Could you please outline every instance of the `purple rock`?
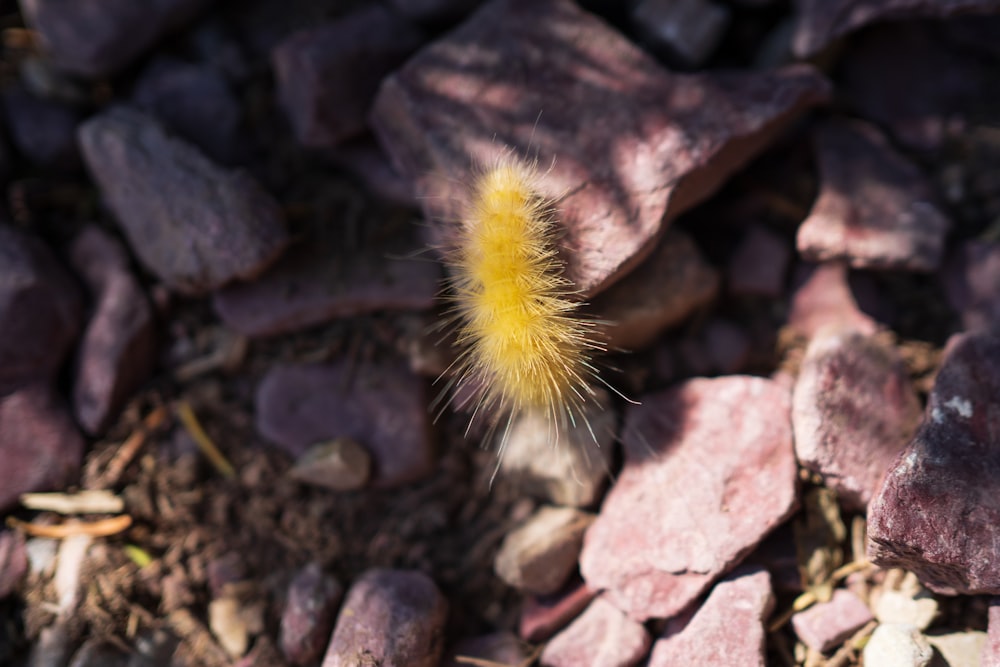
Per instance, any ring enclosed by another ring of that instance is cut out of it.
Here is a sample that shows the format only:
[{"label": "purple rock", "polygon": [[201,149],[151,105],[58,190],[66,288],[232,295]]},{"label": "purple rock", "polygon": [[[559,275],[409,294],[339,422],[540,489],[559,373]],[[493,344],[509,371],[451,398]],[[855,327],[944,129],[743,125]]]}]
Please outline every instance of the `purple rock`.
[{"label": "purple rock", "polygon": [[284,216],[276,201],[245,172],[224,170],[205,158],[198,150],[180,140],[169,137],[157,123],[145,114],[118,106],[93,117],[80,127],[79,140],[86,163],[139,259],[172,289],[191,294],[201,294],[236,279],[252,279],[278,257],[287,242]]},{"label": "purple rock", "polygon": [[22,493],[58,489],[77,475],[82,461],[84,442],[72,419],[59,398],[46,384],[35,383],[0,398],[0,462],[0,511],[11,507]]},{"label": "purple rock", "polygon": [[272,56],[279,97],[301,144],[311,148],[330,148],[353,136],[361,134],[366,128],[366,117],[382,78],[399,65],[422,44],[423,38],[417,30],[382,7],[372,6],[328,24],[295,33],[276,47]]},{"label": "purple rock", "polygon": [[24,537],[18,532],[3,530],[0,534],[0,599],[5,598],[16,590],[27,571],[28,563]]},{"label": "purple rock", "polygon": [[578,665],[590,665],[596,667],[630,667],[637,664],[647,655],[652,639],[642,624],[630,618],[612,604],[598,596],[579,617],[547,643],[541,657],[540,664],[545,667],[574,667]]},{"label": "purple rock", "polygon": [[45,243],[39,239],[0,222],[0,321],[3,325],[0,329],[0,396],[36,380],[47,380],[55,374],[78,333],[82,316],[82,301],[79,288]]},{"label": "purple rock", "polygon": [[499,547],[495,561],[495,571],[500,578],[510,585],[520,590],[540,595],[553,594],[561,588],[575,571],[584,533],[592,520],[592,515],[573,508],[545,506],[538,510],[524,523],[509,533]]},{"label": "purple rock", "polygon": [[796,282],[798,286],[793,292],[788,319],[789,327],[807,338],[811,338],[824,328],[843,330],[852,329],[864,334],[874,334],[878,329],[877,323],[858,308],[858,304],[848,282],[848,270],[843,262],[828,262],[817,265],[806,265],[800,268]]},{"label": "purple rock", "polygon": [[852,331],[827,331],[814,337],[806,352],[794,391],[792,416],[796,453],[803,466],[820,474],[826,486],[834,490],[845,507],[855,511],[864,511],[886,471],[911,438],[920,419],[921,407],[901,359],[895,350],[868,336]]},{"label": "purple rock", "polygon": [[356,667],[361,660],[376,665],[406,665],[410,667],[437,667],[442,654],[447,607],[447,602],[430,578],[420,572],[376,569],[365,573],[350,587],[340,613],[322,667]]},{"label": "purple rock", "polygon": [[336,579],[324,573],[318,564],[311,563],[299,571],[289,585],[287,600],[281,619],[280,642],[282,653],[289,662],[296,665],[305,665],[313,663],[319,659],[333,628],[336,611],[343,595],[343,588]]},{"label": "purple rock", "polygon": [[682,619],[669,622],[665,631],[654,643],[648,667],[666,667],[678,665],[739,665],[743,667],[766,666],[764,623],[775,605],[769,575],[765,570],[743,569],[717,584],[703,604],[685,624]]},{"label": "purple rock", "polygon": [[967,331],[1000,330],[1000,243],[972,240],[959,245],[944,264],[944,284],[947,298],[952,308],[960,313],[963,326]]},{"label": "purple rock", "polygon": [[487,635],[462,639],[455,646],[451,652],[451,657],[444,662],[444,667],[466,667],[470,664],[467,659],[472,658],[482,661],[482,664],[490,663],[498,665],[521,665],[527,657],[525,644],[515,635],[509,632],[498,632]]},{"label": "purple rock", "polygon": [[566,259],[566,277],[590,297],[637,266],[652,250],[665,224],[709,195],[803,111],[827,98],[828,83],[809,67],[799,66],[767,73],[734,73],[688,76],[670,74],[610,26],[568,0],[492,0],[450,34],[422,50],[382,83],[370,118],[373,130],[400,173],[414,179],[437,248],[452,247],[455,225],[468,205],[470,172],[511,154],[538,160],[538,194],[557,202],[556,215]]},{"label": "purple rock", "polygon": [[76,141],[76,129],[80,120],[79,113],[58,102],[34,96],[18,86],[7,87],[3,94],[3,103],[10,136],[18,151],[36,165],[63,170],[79,168],[80,162]]},{"label": "purple rock", "polygon": [[96,435],[105,430],[134,391],[151,375],[156,360],[156,336],[152,309],[142,289],[130,271],[125,250],[117,241],[97,227],[88,226],[75,238],[70,253],[71,263],[88,288],[94,305],[77,352],[76,371],[73,386],[73,409],[78,422],[86,432]]},{"label": "purple rock", "polygon": [[791,256],[791,250],[787,242],[780,236],[760,225],[751,225],[747,231],[732,257],[728,267],[728,288],[731,293],[742,296],[748,295],[776,298],[783,292],[786,274]]},{"label": "purple rock", "polygon": [[159,0],[147,3],[137,3],[132,0],[19,0],[25,22],[38,33],[44,50],[50,54],[60,68],[73,73],[94,77],[112,74],[129,64],[171,29],[188,20],[209,4],[209,0]]},{"label": "purple rock", "polygon": [[644,0],[635,6],[631,13],[632,22],[636,30],[655,50],[662,51],[688,66],[700,66],[710,57],[720,42],[729,24],[730,14],[725,7],[706,0]]},{"label": "purple rock", "polygon": [[424,380],[410,373],[404,361],[373,363],[342,361],[337,363],[322,365],[274,366],[258,387],[256,402],[257,428],[262,435],[277,443],[294,457],[300,456],[312,445],[345,436],[352,438],[371,452],[375,465],[373,485],[384,487],[406,483],[427,475],[435,466],[429,429]]},{"label": "purple rock", "polygon": [[797,248],[804,258],[812,261],[845,260],[854,268],[932,271],[938,267],[950,222],[932,202],[931,188],[917,167],[891,148],[883,136],[872,126],[856,122],[827,122],[816,132],[816,140],[821,176],[821,191],[809,215],[798,229]]},{"label": "purple rock", "polygon": [[928,400],[924,419],[912,441],[898,457],[870,505],[868,520],[868,549],[870,560],[883,567],[900,567],[914,572],[930,589],[947,594],[1000,594],[1000,555],[994,546],[1000,542],[1000,450],[997,435],[1000,431],[1000,338],[984,334],[966,334],[952,337]]},{"label": "purple rock", "polygon": [[816,604],[804,611],[796,613],[792,618],[792,625],[799,639],[815,651],[826,652],[833,649],[874,618],[868,606],[855,594],[843,589],[836,589],[829,601]]},{"label": "purple rock", "polygon": [[990,601],[988,616],[987,639],[983,647],[981,657],[981,667],[1000,667],[1000,599],[995,598]]},{"label": "purple rock", "polygon": [[732,376],[715,379],[693,379],[665,392],[643,397],[640,406],[628,406],[623,433],[625,465],[593,525],[587,532],[580,561],[581,573],[588,584],[635,618],[670,617],[685,608],[795,510],[797,469],[792,444],[789,391],[775,382],[755,377]]},{"label": "purple rock", "polygon": [[575,618],[591,601],[597,594],[596,590],[590,588],[580,580],[570,584],[560,592],[552,595],[526,598],[522,608],[518,634],[526,641],[535,642],[545,641]]}]

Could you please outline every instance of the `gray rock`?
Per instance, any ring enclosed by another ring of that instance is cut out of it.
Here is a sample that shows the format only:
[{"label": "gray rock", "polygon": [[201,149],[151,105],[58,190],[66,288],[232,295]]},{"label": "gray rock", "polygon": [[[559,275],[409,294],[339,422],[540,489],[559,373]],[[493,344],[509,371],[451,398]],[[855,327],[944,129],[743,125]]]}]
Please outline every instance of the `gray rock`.
[{"label": "gray rock", "polygon": [[882,667],[928,667],[933,657],[933,650],[925,637],[913,626],[902,624],[882,624],[876,628],[863,649],[864,664]]},{"label": "gray rock", "polygon": [[803,611],[796,613],[792,618],[792,625],[799,639],[815,651],[826,652],[838,646],[874,618],[868,607],[857,595],[844,589],[836,589],[829,601],[819,603]]},{"label": "gray rock", "polygon": [[731,14],[726,7],[706,0],[644,0],[633,8],[631,14],[632,22],[639,34],[657,50],[661,50],[689,66],[700,66],[711,56],[720,42],[729,24]]},{"label": "gray rock", "polygon": [[343,595],[343,588],[336,579],[324,573],[318,564],[311,563],[299,571],[290,583],[280,626],[280,644],[283,655],[293,665],[306,665],[314,663],[320,658],[333,628],[337,608]]},{"label": "gray rock", "polygon": [[331,441],[314,445],[299,458],[289,473],[291,477],[299,481],[337,491],[348,491],[362,488],[367,482],[371,473],[371,455],[358,443],[349,437],[340,437]]},{"label": "gray rock", "polygon": [[630,618],[612,604],[598,596],[579,617],[547,643],[541,656],[540,663],[543,667],[574,667],[578,665],[586,665],[594,667],[630,667],[639,663],[648,652],[651,642],[650,635],[642,624]]},{"label": "gray rock", "polygon": [[571,508],[546,506],[539,509],[526,521],[507,535],[501,544],[496,556],[494,567],[496,574],[508,584],[522,591],[539,595],[554,594],[564,585],[575,571],[584,533],[593,519],[593,515]]}]

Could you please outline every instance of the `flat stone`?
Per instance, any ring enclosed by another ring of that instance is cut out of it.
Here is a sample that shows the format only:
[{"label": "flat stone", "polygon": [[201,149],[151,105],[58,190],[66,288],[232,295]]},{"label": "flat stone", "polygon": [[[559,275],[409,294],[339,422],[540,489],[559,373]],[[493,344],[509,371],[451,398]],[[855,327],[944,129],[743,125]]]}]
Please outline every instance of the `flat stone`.
[{"label": "flat stone", "polygon": [[366,572],[350,586],[321,667],[356,667],[361,659],[375,665],[405,665],[415,667],[437,667],[442,654],[447,613],[447,602],[432,580],[420,572],[382,569],[374,569]]},{"label": "flat stone", "polygon": [[344,592],[343,588],[335,578],[324,573],[318,563],[311,563],[297,572],[289,585],[287,597],[280,624],[280,647],[285,658],[293,665],[313,665],[320,657],[333,629],[336,612]]},{"label": "flat stone", "polygon": [[793,44],[794,54],[800,58],[807,58],[819,52],[834,40],[867,25],[880,22],[933,17],[943,18],[955,15],[974,13],[986,14],[1000,12],[1000,3],[995,0],[880,0],[873,2],[869,0],[804,0],[798,7],[798,19]]},{"label": "flat stone", "polygon": [[338,491],[348,491],[360,489],[368,482],[371,472],[371,456],[360,444],[348,437],[340,437],[328,442],[318,444],[311,447],[297,460],[289,473],[292,478],[298,481]]},{"label": "flat stone", "polygon": [[704,0],[643,0],[631,10],[631,19],[636,30],[656,51],[661,51],[689,66],[700,66],[711,56],[720,42],[730,22],[730,13],[726,7]]},{"label": "flat stone", "polygon": [[539,660],[542,667],[574,667],[578,665],[591,665],[595,667],[630,667],[637,664],[647,655],[651,642],[650,634],[642,624],[630,618],[612,604],[598,596],[579,617],[547,643]]},{"label": "flat stone", "polygon": [[406,22],[380,6],[371,6],[327,24],[294,33],[279,44],[272,54],[278,96],[301,144],[311,148],[330,148],[353,136],[359,135],[366,129],[366,117],[382,79],[405,60],[424,41],[420,32]]},{"label": "flat stone", "polygon": [[288,240],[282,212],[276,201],[245,172],[222,170],[189,144],[168,136],[157,122],[145,114],[123,107],[114,107],[88,120],[79,129],[79,143],[89,169],[140,261],[173,290],[198,295],[237,279],[253,279],[278,257]]},{"label": "flat stone", "polygon": [[546,640],[570,623],[591,601],[599,592],[590,588],[582,581],[572,582],[561,591],[549,596],[528,596],[522,607],[518,633],[527,642],[540,642]]},{"label": "flat stone", "polygon": [[440,290],[441,272],[439,264],[417,254],[423,247],[416,226],[408,220],[397,220],[362,232],[363,236],[355,247],[344,243],[344,235],[328,231],[308,236],[254,282],[232,284],[216,293],[213,303],[217,313],[226,324],[244,335],[255,337],[275,335],[300,330],[337,318],[352,317],[385,310],[421,310],[433,308]]},{"label": "flat stone", "polygon": [[0,468],[0,512],[14,506],[22,493],[60,489],[78,475],[84,449],[84,441],[63,402],[47,384],[35,383],[0,398],[0,458],[4,463]]},{"label": "flat stone", "polygon": [[112,74],[128,65],[170,30],[192,18],[209,4],[210,0],[159,0],[154,3],[136,3],[129,0],[20,0],[21,11],[26,23],[37,32],[43,48],[53,59],[59,67],[69,72],[90,77],[98,77]]},{"label": "flat stone", "polygon": [[984,643],[981,655],[981,667],[1000,667],[1000,599],[995,598],[990,601],[988,616],[987,638]]},{"label": "flat stone", "polygon": [[795,510],[797,469],[792,444],[789,391],[775,382],[756,377],[732,376],[718,379],[691,379],[669,390],[640,398],[643,404],[627,408],[622,438],[626,462],[592,527],[587,532],[580,561],[581,573],[588,584],[636,619],[667,618],[681,611],[747,554]]},{"label": "flat stone", "polygon": [[496,555],[494,567],[497,576],[513,587],[525,592],[541,595],[556,593],[566,582],[575,571],[584,533],[593,519],[592,515],[573,508],[546,506],[538,509],[529,519],[509,533],[502,542]]},{"label": "flat stone", "polygon": [[24,537],[18,532],[7,530],[0,530],[0,600],[16,591],[27,572],[28,562],[26,547]]},{"label": "flat stone", "polygon": [[648,667],[665,667],[677,665],[738,665],[749,667],[766,665],[764,624],[774,606],[769,574],[764,570],[743,568],[715,586],[704,603],[687,623],[670,621],[664,633],[654,643]]},{"label": "flat stone", "polygon": [[944,665],[951,667],[959,667],[980,665],[987,638],[987,633],[980,631],[966,631],[927,635],[927,640],[943,660]]},{"label": "flat stone", "polygon": [[792,624],[798,638],[809,647],[820,652],[826,652],[838,646],[874,618],[868,607],[857,595],[844,589],[836,589],[829,601],[819,603],[792,616]]},{"label": "flat stone", "polygon": [[1000,243],[970,239],[958,245],[946,261],[943,274],[945,293],[951,307],[960,314],[963,327],[967,331],[1000,330]]},{"label": "flat stone", "polygon": [[1000,430],[1000,338],[984,334],[965,334],[952,337],[928,400],[924,419],[912,441],[897,459],[871,503],[868,518],[868,557],[882,567],[899,567],[914,572],[930,589],[947,594],[1000,594],[1000,555],[994,547],[1000,540],[1000,458],[996,435]]},{"label": "flat stone", "polygon": [[762,225],[750,225],[733,254],[728,264],[727,277],[728,292],[738,296],[759,296],[777,299],[783,292],[792,251],[787,240]]},{"label": "flat stone", "polygon": [[681,323],[697,310],[712,301],[717,294],[720,280],[717,273],[703,258],[691,237],[679,230],[668,230],[649,258],[618,282],[593,299],[587,310],[598,320],[598,336],[609,349],[635,350],[648,346],[665,330]]},{"label": "flat stone", "polygon": [[72,394],[74,415],[83,429],[93,435],[103,433],[129,398],[151,376],[156,360],[156,336],[154,316],[149,301],[128,266],[128,256],[120,243],[98,227],[88,226],[77,235],[70,250],[70,262],[90,293],[93,306],[78,348]]},{"label": "flat stone", "polygon": [[0,322],[6,323],[0,329],[0,396],[31,382],[52,378],[60,367],[80,328],[82,316],[82,300],[79,288],[45,243],[38,238],[0,222]]},{"label": "flat stone", "polygon": [[81,116],[74,110],[59,102],[35,96],[19,86],[8,86],[4,91],[2,99],[9,136],[20,153],[35,165],[66,171],[79,168],[80,159],[76,141],[76,129]]},{"label": "flat stone", "polygon": [[422,50],[383,82],[370,117],[372,128],[400,173],[413,179],[437,248],[452,248],[455,228],[468,204],[470,176],[477,169],[513,154],[537,162],[537,193],[553,201],[568,278],[588,298],[630,271],[652,250],[665,224],[712,193],[735,171],[745,164],[803,111],[827,99],[829,84],[810,67],[800,66],[764,73],[681,75],[668,73],[625,37],[569,0],[492,0],[455,30]]},{"label": "flat stone", "polygon": [[793,396],[792,417],[797,457],[803,466],[820,474],[826,486],[836,492],[841,503],[851,511],[864,511],[886,472],[913,435],[921,417],[921,407],[902,360],[897,352],[877,339],[854,331],[826,329],[811,340],[801,365]]},{"label": "flat stone", "polygon": [[863,649],[864,664],[882,667],[929,667],[933,657],[933,649],[916,627],[903,624],[882,624],[876,628]]},{"label": "flat stone", "polygon": [[793,291],[788,318],[788,327],[807,338],[812,338],[824,328],[856,331],[863,334],[874,334],[878,329],[878,324],[870,317],[861,311],[848,280],[848,268],[843,262],[827,262],[819,265],[804,265],[798,273],[796,282],[798,286]]},{"label": "flat stone", "polygon": [[914,595],[894,590],[883,590],[875,603],[874,613],[880,623],[895,623],[912,625],[923,631],[929,627],[937,615],[939,606],[937,600],[924,590]]},{"label": "flat stone", "polygon": [[803,258],[812,261],[845,260],[854,268],[934,271],[940,263],[946,234],[952,224],[934,204],[931,188],[918,168],[893,149],[874,126],[858,122],[835,121],[822,124],[815,134],[820,172],[821,190],[810,214],[798,229],[797,246]]},{"label": "flat stone", "polygon": [[257,431],[296,458],[313,445],[340,437],[351,437],[371,453],[374,464],[373,485],[383,487],[403,484],[424,476],[433,470],[434,462],[423,379],[411,374],[403,361],[375,363],[342,361],[329,364],[273,366],[259,385],[256,398]]},{"label": "flat stone", "polygon": [[503,631],[480,636],[460,639],[450,652],[449,659],[445,661],[444,667],[465,667],[470,664],[467,659],[472,658],[485,663],[489,662],[498,665],[520,665],[527,657],[526,645],[513,633]]}]

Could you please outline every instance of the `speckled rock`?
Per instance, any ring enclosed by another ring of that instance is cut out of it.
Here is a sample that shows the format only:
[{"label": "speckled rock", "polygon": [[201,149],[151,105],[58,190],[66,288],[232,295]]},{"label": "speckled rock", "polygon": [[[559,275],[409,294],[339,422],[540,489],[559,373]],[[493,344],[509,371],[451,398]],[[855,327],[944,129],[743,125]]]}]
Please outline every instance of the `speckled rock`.
[{"label": "speckled rock", "polygon": [[528,596],[522,607],[518,633],[523,640],[531,642],[540,642],[546,640],[571,622],[591,601],[599,593],[580,581],[574,581],[556,594],[545,596]]},{"label": "speckled rock", "polygon": [[27,572],[28,563],[24,537],[21,533],[8,530],[0,530],[0,599],[5,598],[17,589],[21,581]]},{"label": "speckled rock", "polygon": [[612,604],[598,596],[579,617],[547,643],[540,659],[542,667],[574,667],[578,665],[587,665],[593,667],[631,667],[638,664],[646,655],[652,640],[643,625],[629,617]]},{"label": "speckled rock", "polygon": [[729,24],[730,13],[727,7],[707,0],[644,0],[634,6],[631,12],[632,23],[637,31],[655,50],[660,51],[688,66],[700,66],[710,57],[722,39]]},{"label": "speckled rock", "polygon": [[277,258],[288,241],[283,214],[276,201],[245,172],[224,170],[205,158],[198,150],[181,140],[169,137],[158,123],[144,113],[118,106],[91,118],[79,128],[79,141],[86,164],[140,260],[172,289],[191,294],[201,294],[236,279],[252,279]]},{"label": "speckled rock", "polygon": [[522,591],[539,595],[551,594],[558,591],[575,571],[584,533],[593,519],[592,515],[573,508],[547,506],[538,509],[530,518],[507,535],[500,546],[495,559],[495,570],[497,575],[508,584]]},{"label": "speckled rock", "polygon": [[961,315],[962,324],[967,331],[991,330],[1000,332],[1000,243],[976,240],[961,243],[951,254],[944,266],[944,284],[949,305]]},{"label": "speckled rock", "polygon": [[925,637],[913,626],[902,624],[882,624],[876,628],[863,649],[864,664],[882,667],[929,667],[933,657],[933,650]]},{"label": "speckled rock", "polygon": [[346,360],[330,364],[300,365],[277,365],[270,370],[258,388],[256,399],[257,427],[261,434],[296,457],[302,454],[312,445],[339,437],[350,437],[366,448],[373,456],[374,468],[373,485],[384,487],[402,484],[419,478],[432,471],[434,462],[423,380],[411,374],[403,362],[355,363]]},{"label": "speckled rock", "polygon": [[863,334],[874,334],[878,329],[878,324],[869,316],[861,311],[848,281],[848,271],[844,262],[829,262],[817,265],[806,265],[799,271],[798,284],[792,295],[787,325],[804,337],[811,338],[824,328],[847,330],[851,329]]},{"label": "speckled rock", "polygon": [[744,568],[717,584],[701,607],[687,623],[680,619],[669,622],[663,634],[654,643],[648,667],[670,667],[682,665],[738,665],[746,667],[762,667],[766,664],[765,653],[765,623],[774,605],[769,574],[764,570]]},{"label": "speckled rock", "polygon": [[1000,540],[1000,453],[996,436],[1000,428],[1000,338],[982,333],[953,336],[929,397],[924,420],[910,444],[898,457],[872,502],[868,517],[868,553],[873,562],[884,567],[900,567],[914,572],[924,584],[937,592],[971,594],[1000,593],[1000,555],[994,547]]},{"label": "speckled rock", "polygon": [[760,225],[751,225],[744,235],[731,258],[728,266],[727,275],[728,291],[737,296],[759,296],[776,298],[782,294],[791,257],[791,249],[789,244],[784,238]]},{"label": "speckled rock", "polygon": [[668,391],[641,397],[642,405],[628,407],[622,436],[626,463],[587,534],[580,560],[581,572],[588,585],[603,591],[608,600],[638,619],[670,617],[685,608],[795,510],[797,469],[792,444],[789,390],[770,380],[732,375],[724,378],[689,380]]},{"label": "speckled rock", "polygon": [[450,248],[454,226],[467,202],[470,166],[489,164],[503,155],[529,156],[539,164],[538,193],[557,201],[556,212],[567,263],[566,276],[588,297],[632,270],[652,250],[664,224],[709,195],[804,110],[826,99],[829,84],[812,69],[802,66],[765,73],[672,75],[611,27],[568,0],[492,0],[455,30],[421,51],[382,83],[370,119],[374,132],[400,172],[414,180],[437,247]]},{"label": "speckled rock", "polygon": [[343,588],[337,580],[323,572],[318,564],[311,563],[298,571],[289,585],[287,597],[280,624],[280,647],[285,658],[293,665],[311,665],[320,658],[333,628],[337,608],[343,595]]},{"label": "speckled rock", "polygon": [[10,138],[20,153],[34,164],[44,167],[60,170],[79,169],[80,158],[76,142],[76,128],[80,121],[80,114],[73,109],[59,102],[38,97],[17,86],[10,86],[4,90],[2,100]]},{"label": "speckled rock", "polygon": [[820,474],[828,487],[834,490],[845,507],[857,511],[864,511],[886,471],[911,438],[920,420],[921,407],[901,359],[895,350],[872,337],[855,332],[829,329],[819,334],[809,343],[794,390],[792,415],[796,453],[803,466]]},{"label": "speckled rock", "polygon": [[801,256],[812,261],[845,260],[854,268],[930,271],[937,269],[943,252],[944,238],[951,224],[934,203],[931,189],[918,168],[893,149],[874,126],[858,122],[835,121],[823,124],[815,134],[822,189],[809,215],[798,229],[797,246]]},{"label": "speckled rock", "polygon": [[836,589],[829,601],[819,603],[803,611],[796,613],[792,618],[792,624],[798,638],[809,647],[817,651],[826,652],[838,646],[844,641],[874,618],[868,607],[857,595],[844,589]]},{"label": "speckled rock", "polygon": [[367,571],[350,586],[321,667],[357,667],[360,660],[383,666],[437,667],[442,654],[447,610],[447,602],[431,579],[419,572],[396,570],[377,569]]}]

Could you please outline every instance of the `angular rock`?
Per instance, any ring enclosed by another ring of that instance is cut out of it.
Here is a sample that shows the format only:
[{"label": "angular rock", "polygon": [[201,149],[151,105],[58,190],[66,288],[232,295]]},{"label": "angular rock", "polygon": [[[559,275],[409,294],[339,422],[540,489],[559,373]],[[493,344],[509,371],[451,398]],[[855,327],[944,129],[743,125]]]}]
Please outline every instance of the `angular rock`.
[{"label": "angular rock", "polygon": [[47,384],[34,383],[0,398],[0,462],[0,512],[11,507],[22,493],[59,489],[78,474],[84,450],[84,441],[60,399]]},{"label": "angular rock", "polygon": [[987,638],[983,646],[981,657],[981,667],[1000,667],[1000,599],[994,598],[990,603],[988,614]]},{"label": "angular rock", "polygon": [[20,533],[3,529],[0,533],[0,599],[5,598],[17,589],[21,581],[27,572],[28,565],[27,554],[24,537]]},{"label": "angular rock", "polygon": [[361,659],[377,665],[405,665],[415,667],[436,667],[441,657],[448,604],[431,579],[419,572],[396,570],[377,569],[367,571],[350,587],[321,667],[356,667]]},{"label": "angular rock", "polygon": [[1000,330],[1000,243],[976,240],[969,240],[959,245],[945,263],[944,274],[945,293],[952,308],[960,314],[963,325],[966,331]]},{"label": "angular rock", "polygon": [[742,569],[715,586],[705,602],[686,624],[679,620],[669,621],[665,632],[654,643],[648,667],[665,667],[677,665],[734,665],[763,667],[766,663],[765,648],[765,622],[775,604],[767,571],[756,569]]},{"label": "angular rock", "polygon": [[544,667],[574,667],[578,665],[589,665],[595,667],[630,667],[637,664],[646,656],[652,640],[643,625],[629,617],[610,603],[598,596],[576,620],[549,641],[541,655],[540,664]]},{"label": "angular rock", "polygon": [[868,520],[868,552],[871,560],[882,567],[899,567],[912,571],[931,589],[945,594],[1000,594],[1000,555],[994,547],[1000,540],[1000,448],[996,434],[1000,432],[1000,337],[983,334],[966,334],[952,337],[928,400],[924,419],[911,443],[901,452],[870,505]]},{"label": "angular rock", "polygon": [[643,0],[632,9],[631,18],[636,30],[655,50],[662,51],[689,66],[700,66],[712,55],[727,29],[730,19],[730,13],[726,7],[704,0]]},{"label": "angular rock", "polygon": [[253,282],[233,284],[216,292],[213,306],[226,324],[245,335],[254,337],[274,335],[299,330],[336,318],[356,316],[382,310],[422,310],[434,307],[440,288],[441,272],[438,264],[415,254],[422,246],[415,226],[407,220],[364,231],[357,248],[344,244],[343,233],[318,233],[294,247],[270,269]]},{"label": "angular rock", "polygon": [[128,0],[19,0],[24,21],[38,33],[43,47],[61,68],[73,73],[91,77],[105,76],[116,72],[129,64],[167,32],[191,18],[209,4],[209,0],[159,0],[153,3],[138,3]]},{"label": "angular rock", "polygon": [[863,334],[874,334],[878,329],[878,324],[870,317],[859,309],[857,301],[848,282],[848,270],[843,262],[828,262],[817,265],[805,265],[799,272],[797,284],[792,296],[788,318],[788,326],[807,338],[811,338],[824,328],[844,330],[851,329]]},{"label": "angular rock", "polygon": [[682,322],[694,312],[715,298],[720,283],[717,273],[702,257],[690,236],[677,230],[669,230],[649,258],[617,283],[593,299],[587,310],[599,321],[597,332],[603,343],[610,349],[636,350],[649,345],[663,331]]},{"label": "angular rock", "polygon": [[102,433],[110,424],[129,397],[151,375],[156,359],[156,332],[152,309],[141,287],[129,270],[127,254],[122,246],[104,231],[94,226],[88,226],[77,235],[70,251],[71,264],[87,286],[92,298],[92,311],[77,351],[76,371],[73,384],[73,408],[76,419],[85,431],[93,435]]},{"label": "angular rock", "polygon": [[929,667],[933,657],[933,650],[925,637],[913,626],[902,624],[882,624],[876,628],[863,649],[864,664],[885,667]]},{"label": "angular rock", "polygon": [[943,660],[943,663],[949,667],[972,666],[980,666],[987,639],[987,633],[980,631],[966,631],[927,635],[927,640]]},{"label": "angular rock", "polygon": [[518,632],[522,639],[529,642],[540,642],[546,640],[567,625],[588,605],[598,592],[588,587],[581,581],[571,583],[561,591],[553,595],[526,598],[522,608]]},{"label": "angular rock", "polygon": [[187,143],[168,136],[151,117],[129,108],[115,107],[92,118],[79,128],[79,141],[85,162],[140,260],[172,289],[190,294],[201,294],[236,279],[253,279],[280,254],[288,240],[282,212],[276,201],[245,172],[222,170]]},{"label": "angular rock", "polygon": [[494,566],[496,574],[508,584],[520,590],[538,595],[545,595],[557,592],[575,571],[584,533],[593,519],[593,515],[572,508],[547,506],[539,509],[529,519],[506,536],[497,553]]},{"label": "angular rock", "polygon": [[43,241],[0,222],[0,322],[4,323],[0,328],[0,396],[36,380],[46,380],[54,376],[79,331],[82,315],[82,301],[79,288]]},{"label": "angular rock", "polygon": [[371,456],[360,444],[348,437],[340,437],[331,441],[314,445],[298,459],[289,473],[292,478],[298,481],[338,491],[348,491],[360,489],[367,483],[371,472]]},{"label": "angular rock", "polygon": [[434,463],[423,380],[411,374],[404,363],[397,361],[374,363],[342,361],[331,364],[299,365],[278,365],[272,368],[259,385],[256,398],[256,415],[258,431],[297,458],[312,445],[339,437],[350,437],[366,448],[374,458],[373,485],[380,487],[399,485],[422,477],[433,469]]},{"label": "angular rock", "polygon": [[693,379],[667,391],[643,397],[641,405],[628,407],[623,434],[625,465],[586,536],[580,562],[581,572],[589,586],[603,591],[608,600],[637,619],[670,617],[683,609],[743,557],[795,510],[797,469],[792,446],[789,391],[772,381],[753,377],[735,376],[713,379]]},{"label": "angular rock", "polygon": [[751,225],[745,234],[730,260],[727,273],[728,292],[740,296],[758,296],[777,298],[783,291],[791,254],[791,250],[784,238],[760,225]]},{"label": "angular rock", "polygon": [[76,142],[76,130],[81,118],[76,111],[56,101],[36,97],[17,85],[6,88],[3,94],[3,104],[10,137],[19,152],[35,165],[56,169],[67,170],[78,168],[81,162]]},{"label": "angular rock", "polygon": [[857,595],[844,589],[836,589],[829,601],[819,603],[792,616],[792,624],[798,638],[809,647],[820,652],[826,652],[838,646],[874,618],[868,607]]},{"label": "angular rock", "polygon": [[932,271],[938,268],[950,222],[934,204],[931,189],[918,168],[889,146],[885,138],[871,125],[855,122],[827,122],[818,129],[815,136],[820,170],[821,191],[809,215],[798,229],[797,248],[804,258],[811,261],[845,260],[854,268]]},{"label": "angular rock", "polygon": [[797,456],[803,466],[821,475],[825,485],[835,491],[844,507],[854,511],[864,511],[887,470],[915,432],[921,416],[921,407],[901,359],[895,350],[874,338],[851,330],[841,331],[827,329],[812,339],[803,359],[793,395],[792,418]]},{"label": "angular rock", "polygon": [[[525,645],[517,636],[509,632],[497,632],[492,634],[458,640],[452,652],[450,659],[445,661],[444,667],[464,667],[470,663],[466,660],[470,658],[499,665],[519,665],[528,657]],[[460,663],[459,658],[465,659]]]},{"label": "angular rock", "polygon": [[891,590],[883,590],[875,604],[874,614],[880,623],[892,623],[912,625],[923,631],[929,627],[937,615],[939,605],[936,599],[925,591],[920,592],[913,596],[901,591]]},{"label": "angular rock", "polygon": [[414,28],[382,7],[371,6],[326,25],[297,32],[286,39],[274,49],[272,57],[279,98],[301,144],[311,148],[330,148],[364,131],[367,114],[383,77],[402,63],[423,41],[422,35]]},{"label": "angular rock", "polygon": [[315,663],[320,657],[333,629],[337,609],[343,595],[343,588],[336,579],[324,573],[318,564],[311,563],[299,571],[291,581],[280,625],[280,644],[283,655],[293,665],[305,665]]},{"label": "angular rock", "polygon": [[664,224],[709,195],[762,148],[796,116],[828,97],[828,83],[811,68],[798,66],[766,74],[671,75],[605,23],[566,0],[492,0],[451,33],[421,51],[385,80],[375,101],[369,123],[400,173],[414,180],[437,247],[451,248],[455,225],[468,203],[470,171],[511,154],[538,162],[538,193],[554,201],[568,278],[589,298],[628,272],[651,252]]}]

